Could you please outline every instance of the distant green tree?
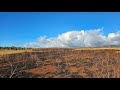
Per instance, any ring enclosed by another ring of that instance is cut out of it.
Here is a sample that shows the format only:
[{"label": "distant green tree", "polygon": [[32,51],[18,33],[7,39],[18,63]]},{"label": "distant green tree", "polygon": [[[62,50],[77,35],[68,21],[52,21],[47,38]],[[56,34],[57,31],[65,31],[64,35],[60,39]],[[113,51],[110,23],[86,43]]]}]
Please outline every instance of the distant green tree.
[{"label": "distant green tree", "polygon": [[1,49],[12,50],[22,50],[31,49],[33,48],[29,48],[17,47],[13,46],[9,47],[1,47],[0,45],[0,51]]}]

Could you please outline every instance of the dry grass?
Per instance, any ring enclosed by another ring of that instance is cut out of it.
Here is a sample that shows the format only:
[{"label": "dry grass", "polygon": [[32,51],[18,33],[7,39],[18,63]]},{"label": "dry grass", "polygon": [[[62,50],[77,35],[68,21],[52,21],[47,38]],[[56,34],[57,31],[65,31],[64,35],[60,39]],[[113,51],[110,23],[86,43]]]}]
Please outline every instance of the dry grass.
[{"label": "dry grass", "polygon": [[0,50],[0,57],[1,55],[12,54],[19,53],[28,52],[32,52],[32,50]]},{"label": "dry grass", "polygon": [[120,48],[75,48],[72,50],[120,50]]}]

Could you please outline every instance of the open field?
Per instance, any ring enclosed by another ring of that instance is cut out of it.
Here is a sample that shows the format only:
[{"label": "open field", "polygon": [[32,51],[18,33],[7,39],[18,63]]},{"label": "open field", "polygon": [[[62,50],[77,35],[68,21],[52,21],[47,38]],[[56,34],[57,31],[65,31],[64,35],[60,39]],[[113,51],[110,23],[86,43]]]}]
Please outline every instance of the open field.
[{"label": "open field", "polygon": [[43,49],[17,50],[0,50],[0,78],[120,78],[120,48],[41,48]]},{"label": "open field", "polygon": [[25,52],[31,52],[33,50],[0,50],[0,56],[8,54],[20,53]]}]

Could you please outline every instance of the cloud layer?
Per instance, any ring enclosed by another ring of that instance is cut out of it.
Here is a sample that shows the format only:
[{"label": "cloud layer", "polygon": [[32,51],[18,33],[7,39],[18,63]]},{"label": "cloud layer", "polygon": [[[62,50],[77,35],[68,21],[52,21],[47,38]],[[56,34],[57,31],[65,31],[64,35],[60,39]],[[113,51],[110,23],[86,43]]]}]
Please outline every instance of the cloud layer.
[{"label": "cloud layer", "polygon": [[38,38],[35,42],[29,42],[24,45],[26,47],[40,47],[47,48],[51,47],[51,48],[55,47],[68,48],[74,47],[72,48],[77,47],[95,47],[99,46],[114,45],[120,45],[120,32],[110,33],[106,36],[101,33],[103,32],[101,32],[103,28],[101,29],[88,30],[72,31],[66,32],[57,36],[58,37],[53,37],[47,38],[47,36],[42,36]]}]

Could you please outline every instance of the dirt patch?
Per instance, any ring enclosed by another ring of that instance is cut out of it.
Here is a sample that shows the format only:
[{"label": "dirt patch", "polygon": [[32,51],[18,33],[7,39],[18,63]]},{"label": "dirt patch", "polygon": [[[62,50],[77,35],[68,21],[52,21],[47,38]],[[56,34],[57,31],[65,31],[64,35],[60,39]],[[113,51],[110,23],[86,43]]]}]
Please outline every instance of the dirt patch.
[{"label": "dirt patch", "polygon": [[45,66],[44,66],[32,69],[28,70],[25,70],[25,72],[31,72],[33,74],[40,74],[53,73],[57,72],[58,68],[57,70],[57,67],[49,65]]},{"label": "dirt patch", "polygon": [[70,72],[78,72],[78,68],[74,67],[70,67],[69,71],[70,69]]}]

